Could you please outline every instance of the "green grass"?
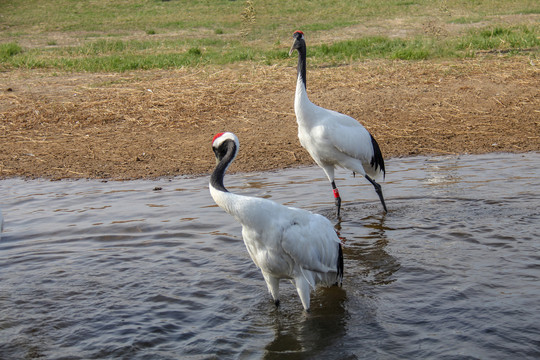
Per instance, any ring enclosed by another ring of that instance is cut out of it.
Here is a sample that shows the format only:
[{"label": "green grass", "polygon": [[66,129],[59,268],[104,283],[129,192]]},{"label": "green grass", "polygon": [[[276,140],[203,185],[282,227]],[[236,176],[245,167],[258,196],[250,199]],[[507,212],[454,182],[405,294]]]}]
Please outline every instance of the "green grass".
[{"label": "green grass", "polygon": [[478,23],[482,21],[482,19],[481,17],[469,16],[467,17],[460,17],[454,18],[449,21],[449,23],[458,24],[471,24]]},{"label": "green grass", "polygon": [[346,59],[355,60],[365,58],[385,58],[409,60],[417,60],[426,59],[433,56],[435,51],[431,46],[427,39],[407,39],[391,38],[379,36],[373,37],[364,37],[360,39],[339,42],[329,45],[324,44],[314,48],[313,51],[315,57],[328,57],[335,61],[342,61]]},{"label": "green grass", "polygon": [[539,26],[531,27],[533,26],[520,26],[504,27],[500,26],[490,27],[471,31],[457,42],[456,47],[457,50],[466,50],[470,51],[485,50],[499,50],[517,52],[521,50],[538,48],[540,45]]},{"label": "green grass", "polygon": [[22,53],[22,47],[15,43],[2,43],[4,44],[0,44],[0,60],[4,62],[5,61],[9,61],[9,60],[17,55]]},{"label": "green grass", "polygon": [[[312,64],[332,64],[378,58],[384,59],[419,60],[476,56],[479,52],[500,51],[511,54],[525,50],[537,57],[540,37],[540,23],[528,20],[519,23],[519,14],[533,16],[540,13],[540,6],[535,0],[460,0],[456,1],[426,0],[355,0],[343,2],[338,6],[332,0],[253,1],[254,16],[248,25],[242,16],[246,6],[245,0],[173,0],[164,2],[160,0],[79,1],[75,0],[14,0],[0,2],[0,42],[0,69],[23,68],[47,68],[71,71],[123,71],[139,69],[173,68],[187,66],[221,65],[249,61],[271,64],[296,61],[287,56],[292,32],[300,28],[306,33],[308,44],[308,55]],[[422,26],[427,23],[459,25],[459,31],[430,35]],[[512,17],[514,22],[498,20],[506,16]],[[407,29],[407,37],[400,34],[399,29]],[[486,25],[478,28],[479,23]]]}]

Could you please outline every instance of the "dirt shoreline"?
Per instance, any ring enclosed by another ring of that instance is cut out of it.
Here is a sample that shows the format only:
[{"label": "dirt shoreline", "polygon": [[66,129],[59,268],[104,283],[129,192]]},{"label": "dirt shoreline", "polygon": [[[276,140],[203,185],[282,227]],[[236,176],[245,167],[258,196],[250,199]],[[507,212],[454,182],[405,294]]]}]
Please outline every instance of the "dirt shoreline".
[{"label": "dirt shoreline", "polygon": [[[224,68],[206,68],[133,72],[120,74],[57,73],[35,70],[16,70],[0,73],[0,131],[2,138],[0,149],[0,178],[20,177],[57,179],[68,178],[129,179],[208,174],[216,163],[209,143],[216,132],[234,131],[240,139],[241,151],[230,171],[252,172],[309,165],[314,163],[299,143],[293,107],[296,72],[294,66],[268,66],[243,64]],[[308,68],[308,93],[313,103],[354,116],[377,138],[385,158],[416,155],[540,151],[540,71],[535,59],[527,56],[507,57],[492,56],[471,60],[412,62],[377,60],[336,67]]]}]

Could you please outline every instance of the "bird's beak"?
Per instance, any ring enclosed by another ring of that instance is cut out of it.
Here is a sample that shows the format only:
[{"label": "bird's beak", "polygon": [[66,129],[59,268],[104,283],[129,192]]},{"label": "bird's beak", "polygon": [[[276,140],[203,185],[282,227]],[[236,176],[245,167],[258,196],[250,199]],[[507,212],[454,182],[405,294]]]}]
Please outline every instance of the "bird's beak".
[{"label": "bird's beak", "polygon": [[295,49],[294,47],[295,43],[293,43],[293,46],[292,44],[291,48],[289,52],[289,56],[291,56]]}]

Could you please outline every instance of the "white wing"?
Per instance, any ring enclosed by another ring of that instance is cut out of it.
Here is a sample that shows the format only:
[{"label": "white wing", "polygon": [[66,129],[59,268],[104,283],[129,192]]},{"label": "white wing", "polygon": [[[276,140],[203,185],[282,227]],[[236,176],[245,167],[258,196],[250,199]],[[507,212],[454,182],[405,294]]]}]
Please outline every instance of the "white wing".
[{"label": "white wing", "polygon": [[349,156],[362,161],[369,163],[373,155],[373,149],[370,134],[358,121],[351,117],[328,109],[328,121],[325,122],[325,127],[324,134],[336,149]]},{"label": "white wing", "polygon": [[340,241],[330,221],[323,216],[300,210],[295,216],[291,217],[289,225],[284,229],[282,237],[282,248],[295,262],[302,269],[320,273],[337,272],[337,263]]}]

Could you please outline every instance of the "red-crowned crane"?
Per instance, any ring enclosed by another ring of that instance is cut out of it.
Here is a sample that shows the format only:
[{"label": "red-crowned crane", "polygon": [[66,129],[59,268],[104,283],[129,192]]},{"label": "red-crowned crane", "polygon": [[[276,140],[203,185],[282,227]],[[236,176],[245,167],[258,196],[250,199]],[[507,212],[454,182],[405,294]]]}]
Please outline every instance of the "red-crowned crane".
[{"label": "red-crowned crane", "polygon": [[387,211],[381,187],[374,179],[378,175],[385,175],[384,159],[378,144],[372,135],[356,120],[349,116],[317,106],[309,100],[306,88],[306,44],[303,31],[296,31],[293,35],[294,41],[289,53],[290,56],[294,50],[298,50],[297,82],[294,105],[298,126],[298,135],[301,145],[306,149],[313,159],[324,171],[331,184],[334,194],[338,217],[340,216],[341,198],[335,183],[334,170],[336,166],[348,169],[355,173],[361,174],[374,186],[382,204],[385,212]]},{"label": "red-crowned crane", "polygon": [[211,143],[218,163],[210,178],[210,193],[216,204],[242,224],[242,236],[246,247],[254,263],[261,271],[275,304],[279,307],[279,279],[289,279],[295,285],[305,311],[310,309],[310,288],[314,289],[317,285],[330,286],[337,283],[341,284],[343,275],[343,256],[341,243],[330,221],[325,217],[305,210],[284,206],[267,199],[240,195],[229,192],[225,187],[223,181],[226,170],[237,155],[239,148],[238,138],[232,132],[218,133]]}]

